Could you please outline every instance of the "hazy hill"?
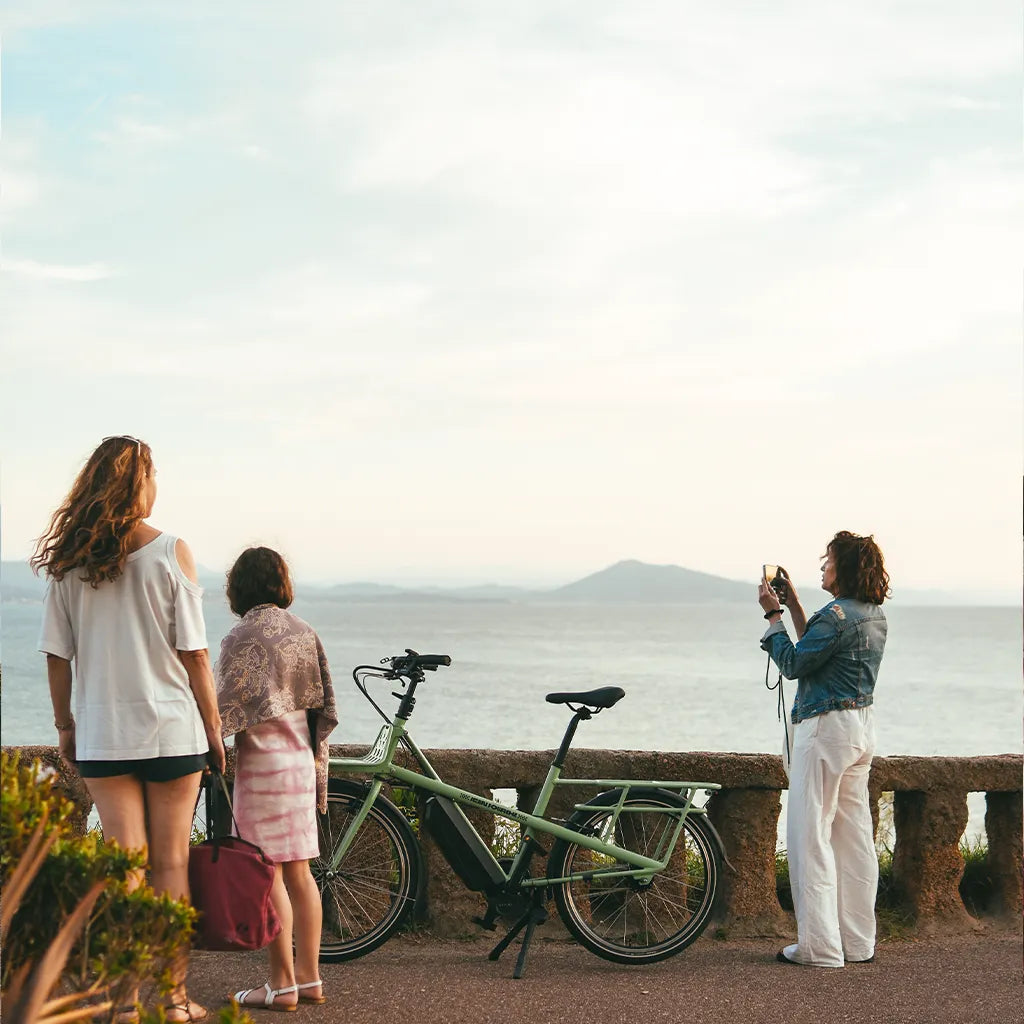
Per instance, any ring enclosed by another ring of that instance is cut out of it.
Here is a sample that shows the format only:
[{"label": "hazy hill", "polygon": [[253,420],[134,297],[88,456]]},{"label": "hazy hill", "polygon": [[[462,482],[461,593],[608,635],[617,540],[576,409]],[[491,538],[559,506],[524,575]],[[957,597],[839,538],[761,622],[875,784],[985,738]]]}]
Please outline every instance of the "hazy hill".
[{"label": "hazy hill", "polygon": [[[45,576],[35,576],[27,562],[11,560],[0,561],[0,593],[4,601],[42,601],[46,586]],[[225,578],[223,573],[214,572],[199,564],[197,571],[200,583],[206,590],[215,590],[224,586]]]},{"label": "hazy hill", "polygon": [[494,584],[482,584],[480,585],[449,587],[445,588],[434,586],[423,588],[424,593],[457,598],[461,600],[492,601],[523,600],[535,596],[537,592],[526,588],[508,585]]},{"label": "hazy hill", "polygon": [[379,584],[367,582],[354,582],[332,585],[322,588],[306,588],[309,595],[328,596],[333,598],[372,599],[397,596],[407,593],[403,588],[391,585]]},{"label": "hazy hill", "polygon": [[364,582],[355,582],[324,587],[310,587],[298,588],[305,597],[350,601],[495,601],[525,599],[534,596],[534,592],[518,587],[490,584],[467,586],[442,587],[434,585],[415,588],[408,588]]},{"label": "hazy hill", "polygon": [[13,601],[41,601],[45,591],[45,580],[41,577],[36,577],[27,562],[6,560],[0,563],[0,590],[4,600]]},{"label": "hazy hill", "polygon": [[[753,601],[756,581],[736,581],[672,565],[654,565],[628,559],[563,586],[543,591],[496,584],[445,587],[429,586],[410,588],[365,582],[319,586],[298,584],[297,591],[301,596],[321,600],[403,602],[438,601],[536,601],[656,603],[716,601]],[[906,606],[937,605],[1019,605],[1019,594],[1007,592],[962,592],[895,588],[893,602]],[[26,561],[0,561],[0,595],[5,602],[42,601],[46,581],[34,575]],[[211,598],[224,591],[225,573],[198,566],[199,580]],[[808,613],[825,601],[816,581],[796,581]]]},{"label": "hazy hill", "polygon": [[754,587],[749,583],[744,583],[671,565],[653,565],[627,559],[575,582],[545,593],[549,599],[588,602],[636,602],[749,601],[753,599]]}]

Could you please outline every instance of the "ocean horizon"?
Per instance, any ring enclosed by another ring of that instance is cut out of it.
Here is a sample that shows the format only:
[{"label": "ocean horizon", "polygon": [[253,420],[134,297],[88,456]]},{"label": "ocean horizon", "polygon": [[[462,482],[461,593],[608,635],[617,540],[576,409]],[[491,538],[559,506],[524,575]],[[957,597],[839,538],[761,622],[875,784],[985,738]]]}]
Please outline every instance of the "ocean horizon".
[{"label": "ocean horizon", "polygon": [[[580,726],[576,746],[602,749],[779,753],[784,735],[776,713],[776,694],[765,689],[767,659],[757,644],[765,626],[757,603],[618,604],[494,601],[358,601],[298,596],[292,609],[319,631],[330,661],[341,721],[330,742],[370,745],[381,722],[352,684],[351,669],[410,649],[451,655],[452,666],[429,676],[420,690],[409,730],[423,748],[554,749],[566,723],[565,710],[545,703],[546,692],[617,684],[627,692],[621,703]],[[887,606],[889,636],[875,694],[878,755],[970,756],[1022,752],[1021,623],[1017,608]],[[55,743],[44,658],[36,649],[42,605],[34,601],[5,601],[0,609],[2,686],[0,734],[4,746]],[[235,622],[222,593],[208,589],[204,602],[211,656],[216,659],[221,640]],[[979,793],[971,796],[971,832],[983,831],[984,798]],[[379,686],[383,708],[392,710],[391,686]],[[796,683],[785,682],[787,703],[791,703]]]}]

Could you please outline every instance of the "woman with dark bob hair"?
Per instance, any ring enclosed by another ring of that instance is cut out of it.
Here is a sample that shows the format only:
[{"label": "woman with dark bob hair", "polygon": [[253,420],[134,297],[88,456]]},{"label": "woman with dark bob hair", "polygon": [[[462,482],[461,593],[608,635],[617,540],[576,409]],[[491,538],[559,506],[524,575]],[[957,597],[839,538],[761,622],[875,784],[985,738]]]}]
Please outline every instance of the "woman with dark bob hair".
[{"label": "woman with dark bob hair", "polygon": [[322,915],[319,892],[308,864],[319,853],[316,810],[326,813],[328,737],[337,724],[334,694],[325,653],[317,634],[308,624],[287,610],[294,598],[289,568],[280,554],[264,546],[244,550],[228,573],[227,594],[231,610],[241,619],[224,639],[214,673],[224,736],[235,735],[234,815],[241,837],[260,846],[277,867],[271,898],[283,928],[269,946],[270,978],[261,988],[239,990],[231,998],[242,1006],[274,1010],[294,1010],[299,1002],[324,1003],[318,965]]},{"label": "woman with dark bob hair", "polygon": [[[798,934],[796,942],[777,953],[780,962],[821,967],[843,967],[846,962],[866,962],[874,959],[878,866],[868,792],[868,777],[875,745],[873,693],[887,637],[887,622],[880,606],[891,593],[882,553],[872,537],[839,531],[828,544],[821,564],[822,588],[834,598],[807,620],[793,583],[785,577],[778,593],[762,578],[757,597],[770,625],[760,642],[785,678],[799,680],[787,733],[789,792],[787,811],[787,852]],[[794,645],[782,621],[782,602],[790,610],[797,641]]]},{"label": "woman with dark bob hair", "polygon": [[[133,436],[106,437],[91,454],[37,545],[31,564],[48,577],[39,647],[45,655],[60,756],[81,775],[99,815],[104,838],[126,848],[147,848],[153,889],[179,899],[189,899],[187,866],[193,814],[202,772],[208,763],[223,770],[224,755],[195,562],[187,543],[146,523],[156,499],[156,473],[149,445]],[[177,966],[166,1017],[169,1024],[200,1021],[209,1011],[189,1001],[185,987],[185,964]],[[123,1024],[139,1018],[133,1005],[119,1007],[115,1016]]]}]

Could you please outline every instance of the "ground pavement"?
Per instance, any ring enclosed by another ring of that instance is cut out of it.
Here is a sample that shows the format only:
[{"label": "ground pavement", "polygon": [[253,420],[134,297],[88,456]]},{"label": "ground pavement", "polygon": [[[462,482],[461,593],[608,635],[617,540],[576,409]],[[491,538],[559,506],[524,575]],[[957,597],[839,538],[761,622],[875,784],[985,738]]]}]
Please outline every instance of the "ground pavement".
[{"label": "ground pavement", "polygon": [[[723,941],[705,936],[671,960],[645,967],[620,966],[603,961],[569,941],[534,941],[523,979],[512,979],[516,945],[495,964],[485,957],[494,940],[444,941],[414,935],[398,937],[373,953],[349,963],[321,965],[328,1002],[323,1006],[305,1005],[287,1019],[297,1024],[586,1024],[763,1024],[836,1024],[847,1021],[864,1024],[1020,1024],[1024,1021],[1022,935],[1005,932],[920,941],[894,940],[879,945],[875,962],[830,971],[775,963],[776,941]],[[261,985],[267,976],[264,953],[232,954],[193,952],[189,985],[191,997],[214,1008],[230,990]],[[276,1024],[281,1015],[256,1011],[256,1024]]]}]

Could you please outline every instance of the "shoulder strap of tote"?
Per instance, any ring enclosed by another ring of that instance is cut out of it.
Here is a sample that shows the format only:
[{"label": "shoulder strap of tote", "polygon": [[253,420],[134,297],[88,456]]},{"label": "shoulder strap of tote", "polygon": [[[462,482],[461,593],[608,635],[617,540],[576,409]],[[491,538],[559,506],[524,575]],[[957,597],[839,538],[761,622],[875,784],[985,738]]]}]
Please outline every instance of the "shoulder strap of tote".
[{"label": "shoulder strap of tote", "polygon": [[[233,807],[224,775],[212,767],[209,770],[211,776],[215,777],[219,783],[227,804],[236,835],[241,838],[237,821],[234,815]],[[193,814],[194,819],[199,802],[203,795],[204,787],[201,785],[197,796]],[[211,826],[210,821],[207,824],[208,833]]]}]

